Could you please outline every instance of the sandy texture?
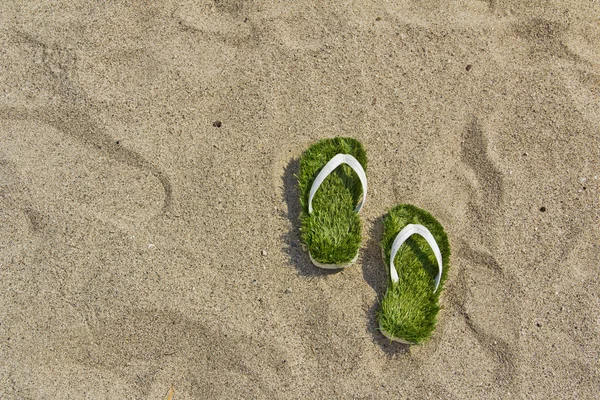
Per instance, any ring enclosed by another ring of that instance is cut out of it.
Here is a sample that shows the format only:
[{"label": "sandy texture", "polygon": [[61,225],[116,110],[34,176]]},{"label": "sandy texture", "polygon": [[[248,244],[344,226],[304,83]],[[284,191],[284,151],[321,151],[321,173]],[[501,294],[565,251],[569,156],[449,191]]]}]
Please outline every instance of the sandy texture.
[{"label": "sandy texture", "polygon": [[[138,1],[10,0],[0,3],[0,398],[5,399],[162,399],[174,384],[174,400],[208,398],[594,398],[600,387],[600,203],[600,3],[591,0],[333,1],[264,1],[216,0]],[[391,343],[376,330],[375,313],[387,279],[378,244],[385,212],[402,201],[430,210],[445,226],[454,251],[438,329],[428,345],[413,348]],[[360,139],[368,150],[370,192],[363,212],[364,246],[357,264],[338,274],[315,269],[299,243],[297,191],[294,178],[301,152],[319,138],[346,135]]]}]

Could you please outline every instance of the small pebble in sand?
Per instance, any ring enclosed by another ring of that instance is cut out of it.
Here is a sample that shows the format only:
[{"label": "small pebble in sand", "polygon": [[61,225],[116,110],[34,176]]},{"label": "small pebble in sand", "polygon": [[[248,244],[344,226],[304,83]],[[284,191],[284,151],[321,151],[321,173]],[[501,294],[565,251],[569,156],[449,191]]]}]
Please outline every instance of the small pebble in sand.
[{"label": "small pebble in sand", "polygon": [[546,210],[546,207],[542,206],[541,208],[540,206],[540,211],[543,212],[547,211]]},{"label": "small pebble in sand", "polygon": [[219,128],[222,126],[222,122],[217,120],[218,121],[213,122],[213,126]]},{"label": "small pebble in sand", "polygon": [[155,245],[153,244],[148,244],[148,249],[151,249],[155,247]]},{"label": "small pebble in sand", "polygon": [[472,65],[470,64],[468,64],[465,69],[466,69],[467,72],[471,70],[472,69]]},{"label": "small pebble in sand", "polygon": [[284,293],[286,294],[290,294],[292,293],[292,289],[291,288],[287,288]]},{"label": "small pebble in sand", "polygon": [[262,250],[261,253],[262,256],[266,256],[267,255],[267,251],[266,250]]}]

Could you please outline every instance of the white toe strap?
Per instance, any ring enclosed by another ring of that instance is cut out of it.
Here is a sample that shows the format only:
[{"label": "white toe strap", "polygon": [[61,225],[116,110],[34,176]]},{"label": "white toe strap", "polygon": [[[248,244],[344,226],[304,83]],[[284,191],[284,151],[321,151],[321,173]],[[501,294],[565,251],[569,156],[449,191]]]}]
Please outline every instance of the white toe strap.
[{"label": "white toe strap", "polygon": [[367,190],[367,180],[365,172],[361,164],[352,155],[346,154],[337,154],[324,166],[315,179],[311,188],[309,196],[308,209],[309,213],[313,212],[312,201],[317,190],[329,174],[342,164],[347,164],[356,172],[362,184],[363,194],[361,202],[356,206],[355,211],[359,212],[363,206],[366,200]]},{"label": "white toe strap", "polygon": [[417,224],[409,224],[400,231],[394,240],[391,251],[390,260],[390,276],[393,283],[398,282],[399,278],[394,263],[395,257],[401,246],[408,238],[414,234],[418,234],[424,238],[432,249],[437,260],[439,272],[435,279],[435,284],[434,293],[437,291],[443,271],[441,252],[435,239],[431,233],[425,226]]}]

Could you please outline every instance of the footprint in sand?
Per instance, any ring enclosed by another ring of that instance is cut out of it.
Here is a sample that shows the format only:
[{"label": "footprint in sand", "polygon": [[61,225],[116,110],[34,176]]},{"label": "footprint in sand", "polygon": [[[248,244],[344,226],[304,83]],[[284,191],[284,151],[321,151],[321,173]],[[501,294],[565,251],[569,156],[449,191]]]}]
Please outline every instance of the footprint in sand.
[{"label": "footprint in sand", "polygon": [[[24,209],[33,231],[39,231],[43,213],[68,213],[73,210],[82,215],[93,215],[97,218],[123,227],[129,224],[142,222],[160,214],[164,204],[164,192],[158,179],[148,172],[106,156],[101,150],[89,147],[77,141],[65,140],[65,133],[40,122],[12,121],[0,121],[0,139],[4,145],[2,157],[14,165],[22,182],[28,189],[30,203],[35,205]],[[20,191],[17,186],[12,186],[10,190]]]},{"label": "footprint in sand", "polygon": [[[27,188],[27,182],[20,172],[18,165],[7,158],[5,150],[0,150],[0,211],[0,246],[3,250],[0,255],[0,267],[19,259],[25,254],[31,251],[31,246],[37,233],[43,230],[45,223],[43,216],[31,205],[30,198]],[[1,272],[6,272],[1,267]]]},{"label": "footprint in sand", "polygon": [[575,106],[580,113],[589,121],[592,127],[600,125],[600,103],[587,100],[595,97],[600,83],[600,75],[597,70],[600,63],[600,54],[597,50],[600,39],[600,24],[584,9],[575,11],[570,10],[579,23],[571,24],[538,17],[511,18],[506,21],[506,29],[501,29],[507,33],[499,36],[498,45],[504,49],[494,56],[506,64],[508,69],[516,65],[522,65],[528,68],[538,68],[542,70],[551,70],[553,75],[557,74],[556,83],[561,85],[571,96],[567,99],[555,101],[565,101]]},{"label": "footprint in sand", "polygon": [[190,1],[182,3],[173,13],[173,17],[177,22],[181,29],[207,35],[219,37],[222,41],[233,44],[248,43],[253,42],[257,40],[256,34],[251,21],[248,15],[250,12],[248,2],[237,0],[202,0],[198,1]]},{"label": "footprint in sand", "polygon": [[26,176],[32,197],[42,199],[42,203],[78,210],[85,214],[90,212],[98,218],[120,225],[147,220],[159,214],[171,211],[172,185],[167,175],[145,158],[109,136],[93,118],[90,111],[93,107],[85,93],[76,86],[75,55],[68,50],[46,44],[26,34],[18,34],[10,44],[29,57],[29,69],[23,74],[23,80],[15,84],[16,89],[32,89],[12,91],[17,94],[10,101],[0,105],[0,133],[3,147],[3,157],[15,165],[22,175]]},{"label": "footprint in sand", "polygon": [[541,59],[549,57],[556,57],[572,61],[579,61],[580,57],[575,53],[565,44],[563,39],[566,33],[566,28],[558,23],[540,18],[537,18],[523,22],[514,23],[513,29],[515,36],[524,41],[524,48],[527,49],[529,57],[536,59]]},{"label": "footprint in sand", "polygon": [[[495,239],[485,233],[494,231],[493,226],[501,211],[503,191],[503,180],[500,172],[488,155],[488,144],[484,129],[475,117],[466,128],[462,143],[461,153],[462,161],[473,171],[474,181],[468,183],[471,201],[466,215],[472,222],[473,231],[470,242],[459,242],[455,245],[454,258],[454,265],[461,266],[454,280],[450,280],[446,293],[450,304],[448,313],[453,314],[459,318],[450,318],[441,325],[453,325],[453,330],[465,333],[449,339],[450,345],[456,347],[460,353],[469,354],[469,360],[455,376],[459,381],[464,377],[466,383],[471,376],[478,375],[483,384],[493,387],[501,393],[514,392],[517,384],[516,380],[517,372],[516,357],[520,318],[514,303],[518,288],[518,282],[500,264],[493,255]],[[442,368],[447,363],[442,360],[426,366],[433,369]]]},{"label": "footprint in sand", "polygon": [[575,55],[579,61],[575,68],[563,68],[559,69],[559,73],[565,77],[564,82],[571,82],[571,85],[565,85],[570,94],[570,99],[590,124],[592,128],[600,126],[600,102],[591,102],[586,99],[596,98],[600,84],[600,53],[597,49],[600,42],[600,25],[599,21],[583,21],[573,26],[563,40],[564,45],[570,53]]},{"label": "footprint in sand", "polygon": [[[483,219],[485,223],[492,223],[493,214],[500,208],[503,192],[503,183],[501,174],[487,154],[487,140],[484,134],[483,129],[475,117],[465,131],[461,147],[461,160],[475,173],[475,183],[482,192],[482,198],[477,201],[471,202],[469,206],[471,213],[475,214],[473,216]],[[473,188],[470,189],[475,192]]]},{"label": "footprint in sand", "polygon": [[[70,343],[77,343],[82,350],[78,352],[71,352],[76,365],[84,365],[91,369],[99,369],[119,374],[125,362],[135,372],[136,379],[128,382],[133,392],[141,398],[158,398],[154,394],[161,394],[171,383],[176,382],[179,396],[186,394],[192,398],[212,398],[229,395],[234,397],[247,388],[250,380],[254,389],[247,393],[247,397],[275,395],[268,383],[276,381],[281,374],[290,374],[290,368],[284,361],[286,353],[272,344],[237,332],[218,327],[210,327],[200,321],[173,310],[141,309],[114,306],[107,309],[89,310],[87,323],[93,340],[89,340],[85,337],[73,337]],[[256,363],[257,356],[275,361],[266,365]]]},{"label": "footprint in sand", "polygon": [[218,38],[222,43],[233,46],[247,45],[254,46],[258,45],[263,35],[268,35],[285,49],[313,52],[318,51],[335,39],[334,31],[330,29],[332,23],[341,30],[350,30],[348,15],[340,12],[328,12],[321,8],[314,7],[306,8],[292,2],[286,3],[266,3],[256,7],[253,1],[231,0],[207,0],[193,1],[189,0],[179,5],[172,15],[180,29],[209,37],[213,40]]},{"label": "footprint in sand", "polygon": [[576,24],[574,24],[569,32],[569,34],[564,37],[563,41],[568,49],[587,63],[597,66],[600,65],[600,52],[598,52],[598,43],[600,43],[600,21],[596,20],[596,21],[589,20]]}]

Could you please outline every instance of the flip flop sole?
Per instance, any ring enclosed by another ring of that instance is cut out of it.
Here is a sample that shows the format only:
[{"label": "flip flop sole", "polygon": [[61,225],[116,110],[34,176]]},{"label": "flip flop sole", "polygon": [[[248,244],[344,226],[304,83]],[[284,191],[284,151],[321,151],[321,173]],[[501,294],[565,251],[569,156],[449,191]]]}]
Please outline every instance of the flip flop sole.
[{"label": "flip flop sole", "polygon": [[378,314],[379,327],[383,335],[392,340],[407,344],[421,344],[429,338],[435,329],[439,308],[439,296],[447,276],[450,254],[450,246],[442,225],[428,212],[412,205],[401,204],[390,211],[384,220],[384,233],[382,242],[385,264],[390,267],[389,261],[392,245],[398,233],[410,224],[421,225],[428,230],[439,247],[443,267],[439,282],[439,288],[435,290],[435,278],[439,272],[437,260],[430,246],[424,238],[418,235],[412,235],[402,245],[394,259],[394,264],[398,277],[398,282],[390,282],[381,303],[381,308]]},{"label": "flip flop sole", "polygon": [[337,269],[343,269],[348,267],[355,263],[358,258],[359,254],[358,250],[354,258],[350,261],[345,263],[335,264],[326,264],[320,263],[313,258],[311,253],[309,251],[309,255],[312,263],[316,266],[323,269],[328,269],[332,270]]},{"label": "flip flop sole", "polygon": [[384,336],[390,340],[395,342],[407,345],[414,345],[418,343],[406,341],[400,338],[395,337],[393,336],[383,328],[382,328],[380,324],[379,329],[380,331],[383,335]]},{"label": "flip flop sole", "polygon": [[344,164],[340,165],[324,179],[312,199],[312,211],[309,213],[309,197],[312,186],[318,174],[330,160],[340,154],[345,154],[353,157],[366,170],[366,153],[361,143],[353,138],[338,138],[320,140],[307,149],[301,158],[298,179],[302,209],[301,218],[301,234],[302,240],[308,249],[313,263],[320,268],[335,269],[346,267],[356,260],[360,246],[362,225],[359,217],[355,209],[361,200],[362,188],[360,179],[350,167]]}]

